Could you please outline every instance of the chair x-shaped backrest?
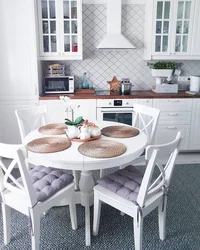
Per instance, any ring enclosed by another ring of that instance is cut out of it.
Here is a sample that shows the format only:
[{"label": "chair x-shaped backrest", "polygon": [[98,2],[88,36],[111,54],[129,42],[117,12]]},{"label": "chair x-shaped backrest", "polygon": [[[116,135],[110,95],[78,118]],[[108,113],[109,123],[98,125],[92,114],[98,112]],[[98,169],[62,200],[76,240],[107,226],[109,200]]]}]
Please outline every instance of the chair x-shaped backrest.
[{"label": "chair x-shaped backrest", "polygon": [[153,142],[155,135],[157,125],[160,112],[158,109],[142,105],[138,104],[134,104],[134,110],[135,114],[133,124],[136,128],[138,125],[140,129],[146,133],[147,137],[147,144],[153,144]]},{"label": "chair x-shaped backrest", "polygon": [[[25,147],[21,148],[19,148],[23,146],[21,145],[13,145],[2,143],[0,143],[0,191],[2,195],[2,198],[4,198],[4,191],[16,192],[16,197],[21,194],[26,197],[29,201],[29,207],[33,207],[37,202],[36,196],[29,176],[25,162],[25,156],[27,152],[26,151]],[[21,177],[21,182],[18,181],[11,173],[16,166],[18,167]],[[3,159],[7,159],[12,160],[9,166],[7,168],[5,165],[3,161]]]},{"label": "chair x-shaped backrest", "polygon": [[24,109],[14,111],[17,117],[18,125],[19,126],[20,134],[22,142],[23,142],[23,140],[28,133],[46,124],[46,119],[45,114],[47,113],[47,109],[46,105],[39,105],[41,106],[36,106]]},{"label": "chair x-shaped backrest", "polygon": [[[141,185],[137,200],[137,203],[141,206],[139,207],[143,207],[145,204],[146,199],[154,195],[161,190],[165,192],[164,188],[165,189],[167,190],[170,184],[171,179],[175,163],[176,158],[178,154],[180,145],[181,137],[181,132],[178,132],[176,137],[174,141],[161,145],[155,145],[147,146],[146,150],[145,159],[146,159],[148,163],[145,172]],[[156,165],[159,169],[160,173],[157,178],[154,179],[152,178]],[[163,168],[163,159],[167,159],[167,163]]]}]

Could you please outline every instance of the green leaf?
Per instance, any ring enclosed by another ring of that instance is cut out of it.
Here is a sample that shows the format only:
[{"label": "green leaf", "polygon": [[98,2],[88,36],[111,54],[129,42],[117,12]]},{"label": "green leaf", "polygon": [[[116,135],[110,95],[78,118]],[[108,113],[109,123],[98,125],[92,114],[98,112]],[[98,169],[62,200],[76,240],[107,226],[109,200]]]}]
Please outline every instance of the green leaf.
[{"label": "green leaf", "polygon": [[159,61],[155,63],[154,63],[152,67],[154,69],[174,69],[176,68],[176,64],[174,62],[170,61]]},{"label": "green leaf", "polygon": [[72,122],[72,121],[66,118],[65,117],[65,121],[68,122]]},{"label": "green leaf", "polygon": [[77,118],[76,117],[75,123],[78,124],[82,122],[83,121],[84,121],[83,117],[81,116]]},{"label": "green leaf", "polygon": [[71,121],[66,121],[65,124],[68,125],[73,125],[73,122]]},{"label": "green leaf", "polygon": [[74,122],[66,118],[65,119],[65,123],[66,125],[70,125],[70,126],[74,125],[74,126],[79,124],[83,122],[84,120],[82,116],[81,116],[77,118],[76,119]]}]

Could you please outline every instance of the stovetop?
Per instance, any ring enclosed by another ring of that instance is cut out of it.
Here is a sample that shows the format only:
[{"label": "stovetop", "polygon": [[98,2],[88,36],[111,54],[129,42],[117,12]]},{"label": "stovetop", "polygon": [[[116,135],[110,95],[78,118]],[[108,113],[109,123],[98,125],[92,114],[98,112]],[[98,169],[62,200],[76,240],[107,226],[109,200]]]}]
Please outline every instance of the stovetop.
[{"label": "stovetop", "polygon": [[[97,96],[110,96],[110,90],[96,90],[95,93]],[[131,95],[133,95],[137,96],[138,94],[133,91],[131,91]],[[123,95],[118,95],[121,96]]]}]

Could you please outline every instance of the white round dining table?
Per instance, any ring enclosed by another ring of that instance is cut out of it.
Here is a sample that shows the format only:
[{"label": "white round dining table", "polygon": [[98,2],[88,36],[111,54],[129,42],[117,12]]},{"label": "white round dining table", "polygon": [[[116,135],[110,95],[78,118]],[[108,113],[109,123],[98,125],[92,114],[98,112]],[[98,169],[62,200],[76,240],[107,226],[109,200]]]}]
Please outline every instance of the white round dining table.
[{"label": "white round dining table", "polygon": [[[95,184],[93,176],[91,171],[126,165],[138,158],[142,153],[147,143],[147,135],[141,131],[137,136],[128,138],[114,138],[108,137],[101,135],[101,138],[98,140],[110,140],[123,143],[126,147],[126,152],[119,156],[111,158],[93,158],[87,157],[81,154],[78,150],[78,147],[83,143],[72,141],[71,146],[67,149],[59,152],[53,153],[34,153],[28,150],[28,162],[35,165],[43,165],[47,167],[51,167],[66,170],[80,170],[81,174],[79,184],[80,191],[76,191],[76,203],[79,203],[85,207],[85,237],[87,247],[91,244],[90,214],[89,206],[93,205],[93,188]],[[27,135],[24,140],[25,145],[29,142],[37,138],[46,137],[66,137],[66,135],[44,135],[37,131],[39,130],[34,130]],[[114,126],[118,125],[129,126],[121,123],[102,121],[104,122],[94,121],[101,129],[108,126]]]}]

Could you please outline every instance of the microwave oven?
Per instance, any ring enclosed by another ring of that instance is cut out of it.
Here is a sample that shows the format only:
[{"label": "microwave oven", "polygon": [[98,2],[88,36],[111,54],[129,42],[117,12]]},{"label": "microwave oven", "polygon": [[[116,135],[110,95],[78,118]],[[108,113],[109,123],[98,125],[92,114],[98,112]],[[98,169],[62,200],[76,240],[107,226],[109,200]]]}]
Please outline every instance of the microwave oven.
[{"label": "microwave oven", "polygon": [[44,82],[44,93],[47,94],[52,94],[69,93],[74,93],[74,76],[58,76],[56,77],[45,77]]}]

